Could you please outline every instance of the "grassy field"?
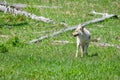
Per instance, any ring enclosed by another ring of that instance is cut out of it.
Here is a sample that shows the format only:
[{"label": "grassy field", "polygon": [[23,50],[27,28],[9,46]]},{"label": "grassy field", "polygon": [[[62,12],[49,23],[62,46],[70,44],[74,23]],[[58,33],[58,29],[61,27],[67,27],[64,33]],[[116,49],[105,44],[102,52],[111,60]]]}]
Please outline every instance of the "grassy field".
[{"label": "grassy field", "polygon": [[[115,47],[105,47],[97,46],[92,43],[90,44],[88,52],[89,56],[86,56],[82,58],[81,57],[75,58],[76,44],[76,40],[72,35],[73,31],[69,31],[54,37],[55,38],[50,38],[43,40],[43,41],[32,44],[25,44],[28,42],[33,39],[37,38],[40,36],[52,33],[52,32],[57,31],[64,28],[63,26],[56,24],[51,24],[32,20],[23,16],[17,15],[19,16],[15,16],[13,15],[8,13],[4,14],[5,13],[0,12],[0,80],[120,80],[120,49],[119,49]],[[9,2],[9,4],[16,3],[21,3],[29,5],[31,5],[32,6],[23,9],[27,11],[35,14],[39,16],[43,16],[54,20],[55,21],[60,22],[64,22],[71,26],[82,23],[89,20],[97,18],[102,16],[93,15],[89,15],[89,13],[93,10],[100,12],[120,15],[120,0],[5,0]],[[111,18],[113,19],[108,19],[103,22],[92,24],[86,26],[90,31],[92,35],[92,38],[101,38],[99,39],[101,40],[97,42],[103,42],[116,45],[120,45],[120,19],[119,19]],[[60,6],[57,8],[38,8],[32,7],[33,5],[46,6]],[[53,42],[57,40],[60,41],[68,41],[71,43],[63,44],[55,43]]]}]

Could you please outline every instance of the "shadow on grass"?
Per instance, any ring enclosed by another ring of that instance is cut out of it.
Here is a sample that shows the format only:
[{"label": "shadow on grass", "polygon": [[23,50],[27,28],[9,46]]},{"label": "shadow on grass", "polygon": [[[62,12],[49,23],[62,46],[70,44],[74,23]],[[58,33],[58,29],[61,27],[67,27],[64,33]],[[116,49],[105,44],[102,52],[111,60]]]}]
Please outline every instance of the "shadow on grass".
[{"label": "shadow on grass", "polygon": [[89,55],[89,57],[93,57],[98,56],[98,53],[94,53],[96,54]]},{"label": "shadow on grass", "polygon": [[22,22],[20,23],[16,23],[12,24],[8,23],[0,24],[0,28],[4,27],[9,28],[11,28],[15,26],[19,26],[28,25],[28,23],[26,22]]}]

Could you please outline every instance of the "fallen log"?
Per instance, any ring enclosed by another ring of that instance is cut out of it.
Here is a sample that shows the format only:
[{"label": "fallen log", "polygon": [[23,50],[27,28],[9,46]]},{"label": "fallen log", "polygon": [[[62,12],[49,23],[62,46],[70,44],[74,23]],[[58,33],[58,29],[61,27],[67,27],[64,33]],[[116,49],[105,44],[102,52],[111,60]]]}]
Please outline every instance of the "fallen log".
[{"label": "fallen log", "polygon": [[[47,6],[35,5],[30,6],[32,5],[30,5],[18,3],[14,3],[10,5],[12,6],[19,9],[20,7],[20,9],[23,8],[28,7],[41,8],[46,8],[53,9],[62,8],[62,6]],[[0,4],[4,4],[6,3],[2,2]]]},{"label": "fallen log", "polygon": [[9,5],[13,8],[16,8],[18,10],[23,10],[21,9],[27,7],[27,5],[25,4],[16,3],[18,4],[13,4]]},{"label": "fallen log", "polygon": [[22,15],[28,17],[34,20],[41,21],[48,23],[57,23],[52,20],[48,18],[46,18],[42,16],[38,16],[34,14],[29,13],[25,11],[20,10],[20,7],[22,6],[12,5],[10,6],[6,4],[2,3],[0,5],[0,11],[4,12],[5,14],[7,12],[15,15],[19,15],[17,14]]},{"label": "fallen log", "polygon": [[[29,45],[31,43],[35,43],[44,39],[48,38],[49,37],[53,37],[64,32],[73,30],[77,28],[78,26],[79,25],[81,24],[79,24],[71,27],[68,27],[64,29],[60,30],[48,35],[42,36],[37,39],[32,39],[34,40],[29,41]],[[112,18],[113,17],[118,18],[118,16],[114,14],[108,14],[100,18],[95,18],[97,19],[87,21],[82,24],[81,25],[83,27],[87,26],[86,25],[98,22],[104,21],[105,19]],[[102,13],[101,12],[101,14],[102,14]],[[104,14],[104,13],[103,12],[103,14]]]}]

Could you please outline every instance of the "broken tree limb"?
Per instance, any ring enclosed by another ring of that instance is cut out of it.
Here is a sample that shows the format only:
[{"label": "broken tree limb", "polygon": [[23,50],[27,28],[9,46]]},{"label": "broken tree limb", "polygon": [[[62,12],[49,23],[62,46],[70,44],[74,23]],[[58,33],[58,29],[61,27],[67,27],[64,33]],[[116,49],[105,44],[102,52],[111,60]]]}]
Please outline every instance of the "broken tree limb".
[{"label": "broken tree limb", "polygon": [[[31,43],[35,43],[44,39],[48,38],[49,37],[53,37],[64,32],[73,30],[77,28],[78,26],[79,25],[81,24],[79,24],[71,27],[70,27],[63,29],[59,31],[57,31],[51,34],[44,36],[37,38],[39,39],[34,39],[28,42]],[[86,25],[98,22],[104,21],[105,19],[112,18],[113,17],[118,18],[118,16],[114,14],[109,14],[100,18],[95,18],[97,19],[87,21],[82,24],[81,25],[83,27],[87,26]],[[103,12],[103,14],[104,14],[104,13]]]},{"label": "broken tree limb", "polygon": [[120,45],[116,45],[107,43],[102,42],[104,43],[92,42],[94,45],[102,47],[112,47],[120,49]]},{"label": "broken tree limb", "polygon": [[22,15],[30,18],[37,21],[41,21],[46,23],[59,24],[65,27],[66,27],[66,23],[53,21],[52,19],[46,18],[42,16],[38,16],[34,14],[26,12],[27,11],[22,11],[22,8],[25,7],[29,6],[31,5],[22,4],[18,3],[20,4],[13,4],[9,6],[7,3],[8,2],[0,2],[0,11],[5,12],[3,13],[8,13],[6,12],[16,15]]},{"label": "broken tree limb", "polygon": [[[10,5],[16,8],[23,8],[28,7],[41,8],[46,8],[53,9],[62,8],[62,6],[47,6],[35,5],[30,6],[32,5],[30,5],[18,3],[14,3]],[[4,2],[0,3],[3,4],[4,4]]]},{"label": "broken tree limb", "polygon": [[[112,44],[106,43],[104,42],[100,43],[102,42],[98,42],[94,41],[96,42],[92,41],[91,40],[91,44],[95,45],[95,46],[104,48],[109,47],[113,47],[119,49],[120,49],[120,45]],[[73,43],[71,44],[75,44],[75,42],[65,41],[67,40],[55,40],[50,42],[52,43],[50,44],[56,45],[60,45],[69,44]]]},{"label": "broken tree limb", "polygon": [[38,8],[47,8],[52,9],[63,8],[60,6],[43,6],[33,5],[33,7]]},{"label": "broken tree limb", "polygon": [[[95,11],[91,11],[90,15],[91,14],[97,15],[101,15],[102,17],[111,15],[107,13],[100,13]],[[117,18],[119,18],[119,15],[114,16]],[[113,15],[115,15],[114,13]]]},{"label": "broken tree limb", "polygon": [[[100,18],[97,18],[93,20],[88,21],[82,24],[82,26],[85,26],[92,23],[100,22],[106,20],[104,19],[112,18],[113,17],[118,18],[118,16],[114,14],[107,14],[107,15]],[[104,13],[103,12],[103,14],[104,14]]]},{"label": "broken tree limb", "polygon": [[95,11],[91,11],[91,14],[98,15],[102,15],[103,17],[109,15],[108,13],[99,13]]},{"label": "broken tree limb", "polygon": [[[25,16],[30,18],[34,20],[41,21],[48,23],[53,23],[53,20],[52,20],[48,18],[46,18],[42,16],[38,16],[34,14],[29,13],[25,11],[20,10],[15,7],[6,5],[5,3],[5,5],[1,4],[0,5],[0,11],[1,11],[5,13],[7,12],[12,14],[17,15],[17,14]],[[17,7],[18,7],[18,6],[17,5]],[[54,23],[55,23],[55,22],[54,21]]]},{"label": "broken tree limb", "polygon": [[39,37],[38,39],[34,39],[30,41],[29,40],[29,44],[38,42],[39,41],[40,41],[49,37],[53,37],[61,33],[75,29],[77,26],[74,26],[69,28],[63,29],[61,30],[53,33],[49,35]]},{"label": "broken tree limb", "polygon": [[18,3],[16,4],[11,4],[10,6],[17,9],[22,10],[22,8],[24,8],[28,6],[26,4],[22,4]]}]

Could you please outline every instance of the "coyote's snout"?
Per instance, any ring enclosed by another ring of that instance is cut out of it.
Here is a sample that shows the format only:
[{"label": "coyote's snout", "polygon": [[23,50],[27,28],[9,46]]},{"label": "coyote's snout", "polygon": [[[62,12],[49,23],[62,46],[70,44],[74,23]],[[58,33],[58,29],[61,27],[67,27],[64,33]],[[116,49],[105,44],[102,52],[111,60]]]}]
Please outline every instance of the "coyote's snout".
[{"label": "coyote's snout", "polygon": [[81,53],[81,57],[83,57],[83,54],[87,54],[87,50],[89,45],[91,35],[89,31],[85,28],[80,25],[79,25],[77,29],[72,33],[74,37],[77,37],[77,45],[76,54],[76,58],[78,55],[78,51],[80,47]]},{"label": "coyote's snout", "polygon": [[74,38],[75,37],[79,35],[77,31],[76,31],[74,32],[73,33]]}]

